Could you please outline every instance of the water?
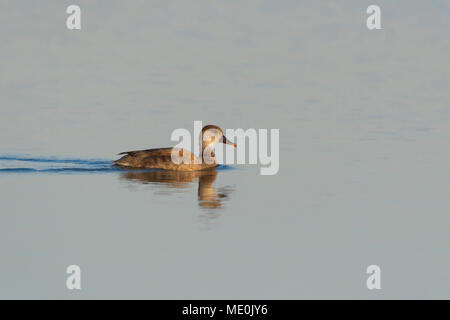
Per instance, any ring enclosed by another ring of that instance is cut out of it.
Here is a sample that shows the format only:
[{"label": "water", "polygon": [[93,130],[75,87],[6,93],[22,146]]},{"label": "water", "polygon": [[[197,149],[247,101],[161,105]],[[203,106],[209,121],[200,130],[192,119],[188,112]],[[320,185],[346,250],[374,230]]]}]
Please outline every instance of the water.
[{"label": "water", "polygon": [[[0,298],[255,298],[449,298],[450,272],[449,228],[450,154],[448,150],[449,130],[450,73],[449,4],[444,1],[377,1],[382,9],[382,30],[370,31],[365,27],[366,5],[358,1],[326,2],[270,1],[186,3],[179,1],[133,2],[77,1],[82,9],[82,31],[70,31],[65,28],[65,9],[72,2],[48,1],[32,4],[26,1],[3,1],[0,65],[0,253]],[[222,166],[213,174],[178,174],[149,170],[124,170],[110,165],[121,151],[171,146],[170,133],[177,128],[193,129],[194,119],[226,128],[280,128],[280,171],[275,176],[261,176],[258,164]],[[82,291],[67,291],[65,268],[74,263],[82,269]],[[373,263],[382,269],[382,290],[366,289],[366,268]]]}]

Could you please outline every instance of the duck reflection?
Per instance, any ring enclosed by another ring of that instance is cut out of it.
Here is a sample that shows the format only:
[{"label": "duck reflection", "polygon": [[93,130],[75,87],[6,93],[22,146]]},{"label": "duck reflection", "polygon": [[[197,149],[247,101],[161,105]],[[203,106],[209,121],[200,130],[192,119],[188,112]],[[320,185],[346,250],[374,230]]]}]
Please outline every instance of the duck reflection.
[{"label": "duck reflection", "polygon": [[229,187],[224,187],[218,188],[213,185],[218,173],[217,170],[191,171],[180,171],[157,170],[153,171],[129,171],[121,173],[121,178],[127,180],[147,184],[157,185],[160,189],[160,193],[167,194],[173,194],[190,188],[192,184],[198,181],[198,201],[200,207],[208,209],[217,209],[222,207],[224,200],[228,199],[229,195],[233,192],[233,188]]}]

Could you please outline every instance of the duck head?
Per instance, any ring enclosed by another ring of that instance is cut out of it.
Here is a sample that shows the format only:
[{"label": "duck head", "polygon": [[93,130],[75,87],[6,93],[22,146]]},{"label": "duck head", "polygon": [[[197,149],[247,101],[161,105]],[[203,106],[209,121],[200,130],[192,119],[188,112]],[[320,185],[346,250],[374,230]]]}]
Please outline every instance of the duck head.
[{"label": "duck head", "polygon": [[213,125],[207,125],[202,128],[201,137],[202,153],[204,157],[207,154],[214,158],[215,157],[214,150],[214,145],[219,142],[225,144],[234,145],[232,146],[237,147],[237,145],[226,138],[221,128],[217,126]]}]

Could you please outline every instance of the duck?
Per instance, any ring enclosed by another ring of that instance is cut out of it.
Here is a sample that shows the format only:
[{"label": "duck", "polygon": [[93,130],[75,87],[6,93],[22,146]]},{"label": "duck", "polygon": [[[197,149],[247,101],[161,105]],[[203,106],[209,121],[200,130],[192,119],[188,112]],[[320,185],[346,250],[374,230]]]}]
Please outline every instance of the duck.
[{"label": "duck", "polygon": [[[119,155],[124,155],[119,159],[112,162],[119,167],[133,168],[157,169],[183,171],[196,171],[217,168],[218,164],[215,157],[214,146],[218,142],[231,145],[237,147],[235,143],[229,141],[225,136],[222,129],[215,125],[207,125],[202,128],[201,135],[201,152],[198,157],[190,151],[185,149],[171,147],[121,152]],[[181,161],[173,161],[173,155],[178,156]]]}]

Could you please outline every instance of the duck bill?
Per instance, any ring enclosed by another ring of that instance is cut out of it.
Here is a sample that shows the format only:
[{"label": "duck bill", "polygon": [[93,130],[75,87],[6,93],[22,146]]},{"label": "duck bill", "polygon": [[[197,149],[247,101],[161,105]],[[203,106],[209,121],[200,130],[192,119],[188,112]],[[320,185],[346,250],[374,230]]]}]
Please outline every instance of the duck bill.
[{"label": "duck bill", "polygon": [[225,144],[231,145],[235,147],[236,147],[238,146],[234,143],[230,141],[223,135],[222,137],[222,141],[221,142]]}]

